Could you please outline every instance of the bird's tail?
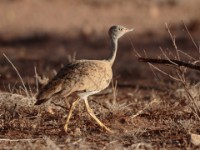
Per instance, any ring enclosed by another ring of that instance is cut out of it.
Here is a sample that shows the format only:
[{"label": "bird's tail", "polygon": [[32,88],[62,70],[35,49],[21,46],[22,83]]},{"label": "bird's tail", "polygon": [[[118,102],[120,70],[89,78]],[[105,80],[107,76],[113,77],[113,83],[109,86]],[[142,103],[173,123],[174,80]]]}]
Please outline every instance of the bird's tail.
[{"label": "bird's tail", "polygon": [[47,99],[38,99],[34,105],[41,105],[41,104],[46,102],[47,101],[49,100]]}]

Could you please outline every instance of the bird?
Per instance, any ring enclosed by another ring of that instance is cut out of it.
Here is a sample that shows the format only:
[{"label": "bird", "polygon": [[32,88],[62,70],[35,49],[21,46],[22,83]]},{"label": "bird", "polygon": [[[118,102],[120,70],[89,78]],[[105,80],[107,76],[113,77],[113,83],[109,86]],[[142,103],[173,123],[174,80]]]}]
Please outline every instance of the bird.
[{"label": "bird", "polygon": [[88,102],[88,97],[97,93],[103,90],[108,87],[112,79],[113,75],[112,67],[116,57],[118,46],[118,39],[127,33],[133,31],[133,28],[129,29],[123,26],[119,25],[114,25],[109,28],[108,33],[110,39],[111,45],[111,55],[107,59],[99,60],[76,60],[66,65],[58,71],[57,75],[56,75],[37,93],[35,105],[39,105],[52,100],[53,98],[57,98],[61,97],[66,98],[72,93],[76,93],[78,98],[72,102],[67,117],[66,122],[64,126],[64,131],[67,132],[68,130],[68,126],[72,113],[78,103],[83,100],[85,104],[87,112],[94,120],[98,124],[108,132],[113,133],[113,131],[99,120],[94,113]]}]

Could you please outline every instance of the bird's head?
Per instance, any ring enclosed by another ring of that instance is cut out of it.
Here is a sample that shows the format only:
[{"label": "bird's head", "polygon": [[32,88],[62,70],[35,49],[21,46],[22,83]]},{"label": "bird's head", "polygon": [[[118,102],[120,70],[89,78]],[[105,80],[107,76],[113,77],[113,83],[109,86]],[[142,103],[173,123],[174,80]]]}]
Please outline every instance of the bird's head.
[{"label": "bird's head", "polygon": [[122,26],[118,25],[113,25],[115,26],[111,26],[108,32],[109,36],[112,38],[117,39],[124,35],[124,34],[129,32],[134,30],[132,29],[128,29]]}]

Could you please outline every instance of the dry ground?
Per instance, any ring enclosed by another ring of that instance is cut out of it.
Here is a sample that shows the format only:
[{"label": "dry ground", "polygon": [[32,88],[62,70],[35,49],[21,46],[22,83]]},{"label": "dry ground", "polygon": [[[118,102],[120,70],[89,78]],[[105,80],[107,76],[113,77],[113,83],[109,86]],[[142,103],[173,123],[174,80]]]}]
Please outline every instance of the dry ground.
[{"label": "dry ground", "polygon": [[[4,57],[0,55],[0,149],[40,149],[44,150],[51,149],[152,149],[199,149],[191,139],[191,133],[200,134],[198,114],[194,110],[194,104],[189,98],[182,84],[160,74],[155,76],[147,64],[139,63],[133,49],[135,49],[144,56],[144,49],[149,57],[157,57],[162,54],[159,47],[168,50],[174,55],[175,51],[169,35],[165,29],[165,22],[171,23],[170,29],[177,38],[176,42],[179,49],[193,56],[197,61],[199,54],[183,26],[181,19],[185,22],[196,42],[200,36],[199,19],[199,0],[186,1],[170,0],[166,1],[154,0],[143,2],[139,0],[133,1],[123,1],[117,0],[105,1],[79,0],[75,2],[71,0],[66,1],[60,0],[56,1],[38,0],[31,1],[25,0],[1,0],[0,5],[0,53],[5,53],[17,68],[26,84],[30,97],[26,95],[16,72]],[[107,34],[107,28],[113,24],[120,24],[135,28],[135,32],[120,40],[118,56],[114,66],[114,81],[118,81],[117,91],[111,86],[103,92],[95,96],[91,96],[89,101],[97,116],[108,126],[114,130],[114,134],[107,133],[92,121],[81,104],[76,108],[71,120],[68,133],[64,133],[63,127],[69,108],[69,103],[75,98],[74,94],[66,100],[57,100],[55,104],[51,104],[56,114],[49,114],[46,110],[48,106],[44,105],[40,107],[33,106],[35,95],[37,91],[35,79],[35,68],[40,76],[50,78],[76,53],[76,58],[99,59],[105,58],[109,53],[109,44]],[[199,73],[188,69],[186,76],[189,92],[199,108]],[[170,73],[175,71],[170,68],[163,67],[162,69]],[[182,60],[186,60],[185,56],[181,55]]]}]

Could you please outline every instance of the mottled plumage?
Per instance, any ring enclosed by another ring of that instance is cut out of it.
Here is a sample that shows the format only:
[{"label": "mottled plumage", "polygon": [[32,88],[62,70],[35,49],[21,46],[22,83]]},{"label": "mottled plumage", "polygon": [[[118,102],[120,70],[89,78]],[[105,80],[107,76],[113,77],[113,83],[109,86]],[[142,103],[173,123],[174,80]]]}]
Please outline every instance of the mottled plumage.
[{"label": "mottled plumage", "polygon": [[106,88],[109,84],[112,78],[112,72],[111,65],[108,61],[104,61],[94,60],[95,61],[89,60],[80,60],[70,63],[61,69],[58,73],[39,93],[37,97],[37,100],[36,105],[38,105],[44,102],[57,95],[61,97],[66,97],[72,93],[75,92],[80,93],[96,91],[100,91]]},{"label": "mottled plumage", "polygon": [[112,55],[108,59],[104,60],[78,60],[70,63],[61,69],[58,73],[39,93],[36,98],[37,98],[35,105],[39,105],[45,102],[54,98],[65,97],[69,96],[70,94],[75,92],[80,97],[72,103],[67,119],[66,123],[64,128],[67,133],[68,125],[69,121],[72,114],[73,110],[80,100],[82,99],[84,100],[87,111],[92,118],[102,127],[106,129],[107,131],[112,132],[109,128],[104,125],[95,115],[89,105],[87,100],[88,96],[92,95],[101,91],[107,87],[112,79],[112,66],[114,62],[116,56],[117,50],[118,39],[126,33],[131,31],[134,29],[128,29],[122,26],[116,25],[118,26],[112,26],[108,31],[111,42],[112,50]]}]

